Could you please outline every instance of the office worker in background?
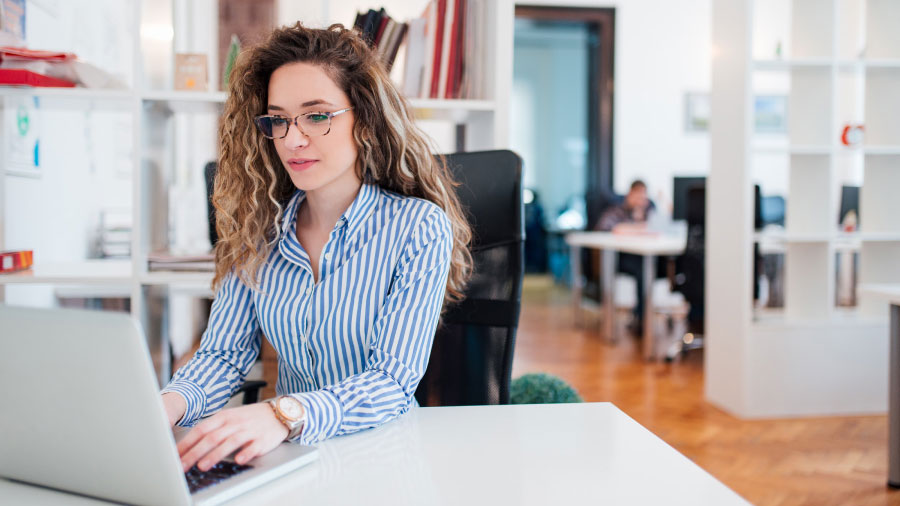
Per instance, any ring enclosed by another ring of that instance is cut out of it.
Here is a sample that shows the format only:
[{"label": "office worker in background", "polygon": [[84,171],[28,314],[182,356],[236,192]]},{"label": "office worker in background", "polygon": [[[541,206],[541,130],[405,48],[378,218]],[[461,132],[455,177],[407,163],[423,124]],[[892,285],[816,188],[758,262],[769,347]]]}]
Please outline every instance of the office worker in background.
[{"label": "office worker in background", "polygon": [[[640,234],[647,231],[647,223],[650,213],[655,211],[655,205],[648,197],[646,184],[641,180],[635,180],[621,203],[611,206],[604,211],[594,228],[598,230],[624,234]],[[628,329],[635,334],[640,334],[644,308],[643,267],[643,260],[641,256],[627,253],[620,253],[618,257],[618,272],[630,275],[636,280],[637,299],[633,312],[634,317]]]},{"label": "office worker in background", "polygon": [[[177,446],[185,469],[195,465],[204,471],[235,450],[238,464],[270,451],[284,440],[311,443],[383,424],[414,406],[414,392],[425,371],[443,302],[460,298],[472,261],[467,246],[471,235],[446,166],[433,157],[426,136],[417,129],[407,103],[366,41],[338,24],[327,29],[309,29],[299,24],[275,30],[267,40],[241,54],[230,79],[229,93],[219,131],[221,151],[213,198],[217,213],[216,295],[199,350],[163,390],[162,397],[171,425],[195,426]],[[277,397],[271,401],[220,411],[257,359],[262,338],[268,339],[278,353]]]}]

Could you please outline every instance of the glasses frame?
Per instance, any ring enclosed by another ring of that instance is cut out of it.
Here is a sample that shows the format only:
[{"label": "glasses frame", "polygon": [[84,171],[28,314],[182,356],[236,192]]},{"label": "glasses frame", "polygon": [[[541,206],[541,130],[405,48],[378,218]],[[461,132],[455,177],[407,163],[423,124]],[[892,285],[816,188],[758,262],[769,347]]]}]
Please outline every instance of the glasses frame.
[{"label": "glasses frame", "polygon": [[[302,129],[299,124],[299,118],[311,115],[324,115],[328,117],[328,128],[323,134],[315,136],[324,136],[330,133],[332,119],[336,116],[338,116],[353,109],[353,105],[346,108],[333,112],[314,111],[301,114],[292,118],[282,115],[259,115],[254,118],[254,123],[264,137],[272,140],[285,138],[289,132],[291,126],[295,126],[301,134],[307,137],[313,137]],[[259,123],[264,118],[283,118],[290,121],[284,135],[277,137],[266,135]]]}]

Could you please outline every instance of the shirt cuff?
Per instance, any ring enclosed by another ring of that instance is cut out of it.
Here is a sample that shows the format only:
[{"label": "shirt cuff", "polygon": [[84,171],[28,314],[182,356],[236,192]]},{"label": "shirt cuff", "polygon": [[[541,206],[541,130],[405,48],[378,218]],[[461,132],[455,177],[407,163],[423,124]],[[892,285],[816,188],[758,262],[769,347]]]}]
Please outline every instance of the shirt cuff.
[{"label": "shirt cuff", "polygon": [[305,444],[311,444],[331,437],[337,433],[341,425],[343,417],[342,405],[337,397],[332,393],[326,390],[317,390],[319,391],[292,394],[304,407],[306,418],[305,426],[300,435],[293,441]]},{"label": "shirt cuff", "polygon": [[207,397],[205,393],[199,386],[192,382],[185,380],[177,380],[168,384],[161,392],[161,394],[172,392],[179,394],[186,400],[186,410],[183,416],[175,425],[184,427],[191,427],[201,416],[205,412]]}]

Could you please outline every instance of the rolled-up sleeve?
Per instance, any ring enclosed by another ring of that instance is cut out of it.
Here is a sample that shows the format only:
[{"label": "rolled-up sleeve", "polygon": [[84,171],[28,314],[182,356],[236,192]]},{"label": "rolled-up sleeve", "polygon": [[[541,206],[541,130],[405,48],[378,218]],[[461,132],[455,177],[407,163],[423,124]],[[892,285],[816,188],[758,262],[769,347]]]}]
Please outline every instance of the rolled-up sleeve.
[{"label": "rolled-up sleeve", "polygon": [[413,402],[415,391],[426,369],[444,298],[452,251],[452,230],[448,217],[434,205],[418,225],[405,246],[395,271],[391,288],[373,326],[371,343],[366,368],[362,373],[350,376],[335,384],[316,391],[293,394],[306,407],[307,421],[299,440],[306,444],[380,425],[407,411]]},{"label": "rolled-up sleeve", "polygon": [[212,305],[208,326],[202,337],[201,346],[190,361],[177,371],[162,393],[174,392],[183,396],[187,404],[187,409],[178,426],[191,426],[201,418],[213,414],[225,405],[235,390],[240,387],[259,353],[261,342],[260,331],[255,312],[251,290],[233,272],[226,275]]}]

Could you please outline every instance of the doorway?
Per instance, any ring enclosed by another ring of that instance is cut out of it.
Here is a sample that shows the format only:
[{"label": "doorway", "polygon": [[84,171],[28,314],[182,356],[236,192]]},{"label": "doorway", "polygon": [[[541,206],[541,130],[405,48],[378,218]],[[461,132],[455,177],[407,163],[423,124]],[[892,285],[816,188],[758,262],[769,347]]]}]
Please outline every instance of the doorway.
[{"label": "doorway", "polygon": [[613,177],[613,72],[615,10],[608,8],[571,8],[519,6],[515,9],[513,83],[511,103],[511,147],[523,157],[525,169],[523,177],[526,206],[526,270],[533,273],[550,271],[559,281],[567,277],[567,251],[562,238],[567,230],[591,229],[611,192]]}]

